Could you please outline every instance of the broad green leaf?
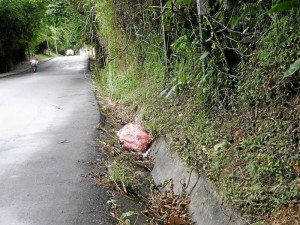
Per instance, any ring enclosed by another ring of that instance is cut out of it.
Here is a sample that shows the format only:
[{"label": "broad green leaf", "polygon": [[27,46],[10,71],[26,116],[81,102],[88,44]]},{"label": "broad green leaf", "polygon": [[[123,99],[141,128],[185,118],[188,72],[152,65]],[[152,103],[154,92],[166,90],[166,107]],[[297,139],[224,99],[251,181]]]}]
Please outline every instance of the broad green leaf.
[{"label": "broad green leaf", "polygon": [[285,72],[284,77],[285,78],[292,76],[296,71],[300,69],[300,58],[298,59],[294,62],[294,63],[290,65],[289,69]]},{"label": "broad green leaf", "polygon": [[175,42],[171,44],[171,49],[172,49],[176,52],[178,53],[182,51],[186,48],[188,42],[188,38],[187,35],[185,35],[180,37],[175,41]]},{"label": "broad green leaf", "polygon": [[122,220],[123,220],[128,217],[130,217],[136,214],[136,213],[132,211],[130,211],[122,213],[121,217],[119,218]]},{"label": "broad green leaf", "polygon": [[200,58],[201,61],[205,60],[205,59],[209,54],[209,52],[207,51],[203,53]]},{"label": "broad green leaf", "polygon": [[167,1],[165,5],[167,8],[171,8],[172,4],[171,1]]},{"label": "broad green leaf", "polygon": [[183,4],[190,5],[191,4],[191,0],[177,0],[176,3],[177,4]]},{"label": "broad green leaf", "polygon": [[221,12],[218,16],[218,20],[221,22],[225,21],[224,20],[224,12]]},{"label": "broad green leaf", "polygon": [[293,0],[291,1],[286,1],[278,4],[272,7],[268,12],[269,13],[278,13],[290,10],[295,7],[298,1],[299,0]]},{"label": "broad green leaf", "polygon": [[261,191],[261,189],[262,189],[260,185],[256,184],[254,184],[254,185],[250,187],[250,191],[257,192]]},{"label": "broad green leaf", "polygon": [[239,17],[237,16],[233,16],[230,21],[230,24],[233,29],[234,29],[237,24],[239,20]]}]

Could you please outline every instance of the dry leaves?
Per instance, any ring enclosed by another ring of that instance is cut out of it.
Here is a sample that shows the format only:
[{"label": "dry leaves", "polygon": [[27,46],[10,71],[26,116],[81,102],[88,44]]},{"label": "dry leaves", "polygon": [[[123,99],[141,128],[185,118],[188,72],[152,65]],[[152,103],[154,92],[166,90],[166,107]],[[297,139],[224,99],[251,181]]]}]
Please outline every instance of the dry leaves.
[{"label": "dry leaves", "polygon": [[286,207],[283,208],[273,215],[269,224],[272,225],[300,225],[300,204],[291,204]]},{"label": "dry leaves", "polygon": [[[142,202],[149,208],[145,211],[137,212],[148,216],[148,225],[155,225],[161,224],[168,225],[186,225],[195,224],[191,221],[191,217],[188,213],[188,206],[190,202],[187,193],[183,191],[179,194],[174,194],[173,188],[174,186],[172,181],[170,181],[163,192],[161,186],[150,185],[150,182],[145,182],[147,175],[153,168],[153,157],[146,157],[140,154],[124,150],[118,142],[115,131],[120,124],[116,125],[117,118],[124,118],[130,120],[124,115],[119,115],[118,113],[124,110],[118,110],[116,105],[110,105],[109,109],[105,109],[106,125],[104,126],[98,125],[95,127],[103,133],[103,137],[98,142],[101,147],[105,160],[98,161],[89,163],[96,169],[99,168],[98,172],[89,173],[88,175],[96,184],[109,186],[113,193],[111,194],[124,194],[128,196],[133,194],[133,197],[139,196],[137,200]],[[108,175],[108,169],[115,163],[116,163],[124,168],[126,168],[127,176],[129,176],[137,182],[137,189],[143,189],[140,187],[144,187],[149,190],[148,194],[143,192],[137,192],[140,190],[132,190],[128,191],[122,181],[113,180],[111,176]],[[120,222],[116,210],[112,207],[112,216]],[[106,173],[100,173],[99,170],[103,171],[103,167]],[[100,104],[104,106],[109,104]],[[132,193],[132,191],[136,191],[136,193]],[[140,196],[141,193],[145,196]]]},{"label": "dry leaves", "polygon": [[179,195],[175,194],[173,190],[174,188],[173,182],[171,179],[168,185],[168,189],[163,192],[160,191],[160,186],[151,186],[151,193],[149,199],[149,210],[144,213],[153,215],[160,220],[158,221],[166,225],[186,225],[195,224],[191,221],[191,217],[188,212],[188,206],[190,201],[186,192],[182,191]]}]

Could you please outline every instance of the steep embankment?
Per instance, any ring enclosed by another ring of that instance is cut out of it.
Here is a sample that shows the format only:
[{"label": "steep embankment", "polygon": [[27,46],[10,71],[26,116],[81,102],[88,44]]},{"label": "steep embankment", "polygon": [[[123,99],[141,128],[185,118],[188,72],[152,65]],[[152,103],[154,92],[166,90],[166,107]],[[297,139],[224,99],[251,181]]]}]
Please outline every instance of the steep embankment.
[{"label": "steep embankment", "polygon": [[299,67],[300,47],[299,25],[300,21],[299,3],[294,1],[272,4],[268,2],[250,3],[244,0],[235,5],[227,0],[225,5],[216,3],[197,13],[197,2],[185,0],[177,1],[144,1],[142,4],[134,1],[120,1],[108,0],[99,2],[94,6],[93,13],[97,14],[92,28],[97,32],[99,64],[103,68],[95,68],[95,79],[99,86],[99,92],[117,102],[124,108],[124,119],[130,120],[139,108],[143,121],[153,136],[166,135],[170,136],[172,149],[178,152],[184,162],[204,174],[216,183],[225,201],[230,203],[237,209],[241,210],[246,220],[263,224],[296,224],[299,219],[299,192],[300,154],[299,137],[300,99],[299,95],[300,81]]}]

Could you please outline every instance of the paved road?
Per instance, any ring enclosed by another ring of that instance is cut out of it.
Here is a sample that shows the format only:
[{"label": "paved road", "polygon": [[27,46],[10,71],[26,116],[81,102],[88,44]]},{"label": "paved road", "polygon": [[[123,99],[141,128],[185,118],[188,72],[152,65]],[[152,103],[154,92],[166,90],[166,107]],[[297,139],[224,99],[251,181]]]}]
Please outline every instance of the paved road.
[{"label": "paved road", "polygon": [[77,225],[112,224],[106,210],[106,202],[108,198],[104,189],[91,184],[90,180],[81,176],[89,172],[85,162],[97,155],[97,148],[95,144],[97,133],[94,128],[100,119],[96,100],[91,89],[90,79],[86,73],[87,65],[87,59],[79,56],[56,58],[39,66],[37,73],[25,73],[0,79],[0,225]]}]

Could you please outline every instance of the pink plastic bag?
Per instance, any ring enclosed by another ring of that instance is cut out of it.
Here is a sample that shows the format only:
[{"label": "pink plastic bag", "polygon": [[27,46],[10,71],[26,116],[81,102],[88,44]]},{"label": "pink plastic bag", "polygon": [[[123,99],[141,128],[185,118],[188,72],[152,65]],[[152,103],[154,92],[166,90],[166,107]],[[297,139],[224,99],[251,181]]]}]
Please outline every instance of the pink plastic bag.
[{"label": "pink plastic bag", "polygon": [[152,140],[151,141],[151,137],[147,134],[145,129],[141,125],[134,123],[129,123],[126,125],[120,130],[117,133],[119,140],[123,145],[124,148],[138,152],[145,152],[147,149]]}]

